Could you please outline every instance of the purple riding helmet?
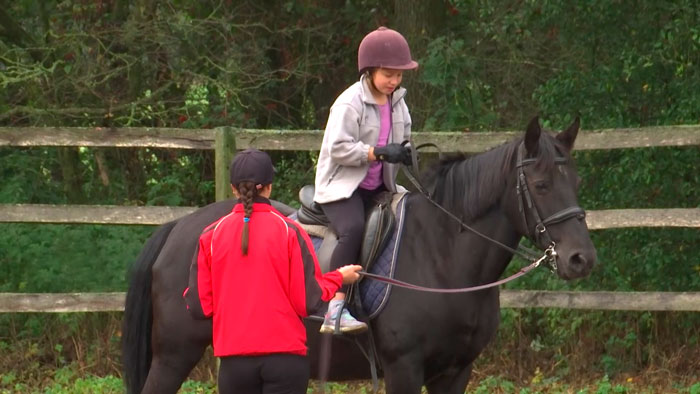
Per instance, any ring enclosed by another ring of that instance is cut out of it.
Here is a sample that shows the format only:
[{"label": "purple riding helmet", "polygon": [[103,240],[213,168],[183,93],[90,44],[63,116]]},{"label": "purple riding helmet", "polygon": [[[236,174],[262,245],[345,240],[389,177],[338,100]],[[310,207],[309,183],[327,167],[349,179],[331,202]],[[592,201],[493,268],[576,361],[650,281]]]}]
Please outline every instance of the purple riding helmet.
[{"label": "purple riding helmet", "polygon": [[418,67],[418,63],[412,59],[408,43],[404,37],[396,31],[385,27],[380,27],[365,36],[360,44],[358,52],[358,69],[361,74],[369,68],[388,68],[402,70],[410,70]]}]

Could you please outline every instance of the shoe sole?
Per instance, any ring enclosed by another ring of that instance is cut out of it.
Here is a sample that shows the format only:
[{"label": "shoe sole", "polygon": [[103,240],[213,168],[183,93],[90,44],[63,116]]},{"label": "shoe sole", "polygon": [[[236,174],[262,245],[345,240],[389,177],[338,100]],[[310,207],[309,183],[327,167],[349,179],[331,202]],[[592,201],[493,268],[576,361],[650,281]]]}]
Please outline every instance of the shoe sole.
[{"label": "shoe sole", "polygon": [[[363,332],[367,330],[367,326],[365,324],[364,326],[352,327],[345,327],[344,329],[342,326],[340,330],[342,334],[357,334]],[[320,329],[320,333],[328,334],[329,333],[334,333],[335,331],[335,326],[332,326],[322,325]]]}]

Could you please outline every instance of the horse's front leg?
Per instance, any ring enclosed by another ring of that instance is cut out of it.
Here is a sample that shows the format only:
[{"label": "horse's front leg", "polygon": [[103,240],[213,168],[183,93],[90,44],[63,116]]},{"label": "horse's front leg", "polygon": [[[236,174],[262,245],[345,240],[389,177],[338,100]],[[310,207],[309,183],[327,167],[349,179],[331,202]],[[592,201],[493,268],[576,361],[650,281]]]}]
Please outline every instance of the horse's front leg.
[{"label": "horse's front leg", "polygon": [[420,394],[424,379],[424,370],[422,357],[416,352],[402,355],[392,360],[382,359],[382,365],[384,372],[384,381],[387,394]]},{"label": "horse's front leg", "polygon": [[471,375],[472,367],[472,363],[467,366],[459,369],[456,367],[451,368],[437,376],[428,380],[426,383],[427,390],[429,394],[463,394],[465,391]]}]

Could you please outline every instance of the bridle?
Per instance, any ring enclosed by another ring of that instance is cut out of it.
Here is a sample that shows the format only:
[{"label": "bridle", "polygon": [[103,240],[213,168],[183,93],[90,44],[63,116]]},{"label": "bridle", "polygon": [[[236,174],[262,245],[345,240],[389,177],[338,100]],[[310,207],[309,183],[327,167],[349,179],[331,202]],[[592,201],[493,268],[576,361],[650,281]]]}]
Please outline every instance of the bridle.
[{"label": "bridle", "polygon": [[[525,226],[529,238],[539,247],[544,250],[552,249],[555,256],[556,254],[556,244],[552,239],[547,229],[548,225],[559,223],[574,218],[582,219],[585,218],[585,212],[579,205],[574,205],[561,210],[543,219],[533,201],[527,182],[524,167],[536,163],[537,158],[525,158],[525,147],[523,142],[518,146],[516,167],[517,171],[516,191],[518,198],[519,211]],[[562,156],[557,156],[554,160],[556,164],[564,164],[568,161],[566,157]],[[552,258],[548,262],[553,271],[557,271],[556,258]],[[534,220],[534,226],[530,226],[528,222],[528,217],[525,206]]]}]

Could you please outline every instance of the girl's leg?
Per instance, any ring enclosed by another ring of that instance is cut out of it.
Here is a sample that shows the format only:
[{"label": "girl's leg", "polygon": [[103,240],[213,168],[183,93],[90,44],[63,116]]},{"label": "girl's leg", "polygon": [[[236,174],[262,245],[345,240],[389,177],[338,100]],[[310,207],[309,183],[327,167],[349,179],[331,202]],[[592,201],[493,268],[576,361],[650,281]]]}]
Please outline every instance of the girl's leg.
[{"label": "girl's leg", "polygon": [[[338,243],[331,256],[330,269],[333,270],[349,264],[357,264],[361,245],[365,222],[364,200],[357,189],[350,198],[343,200],[320,205],[330,222],[330,227],[338,237]],[[323,333],[330,333],[335,331],[336,320],[340,317],[340,332],[361,332],[367,330],[367,324],[356,320],[346,309],[340,309],[344,302],[347,287],[343,286],[336,294],[329,304],[327,312],[320,330]]]},{"label": "girl's leg", "polygon": [[[329,226],[338,237],[338,243],[331,256],[330,265],[330,270],[334,270],[348,264],[356,264],[358,259],[362,240],[362,234],[364,230],[365,218],[364,202],[357,189],[350,198],[320,205],[330,222]],[[347,288],[343,287],[338,293],[343,294],[335,299],[343,299]]]}]

